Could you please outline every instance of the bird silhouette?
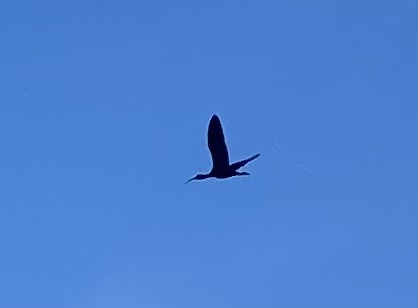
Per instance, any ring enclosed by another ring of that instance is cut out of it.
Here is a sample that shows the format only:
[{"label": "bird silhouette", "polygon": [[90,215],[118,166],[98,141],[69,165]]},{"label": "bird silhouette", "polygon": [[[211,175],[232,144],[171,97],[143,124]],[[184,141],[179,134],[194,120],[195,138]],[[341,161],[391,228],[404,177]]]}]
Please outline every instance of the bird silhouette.
[{"label": "bird silhouette", "polygon": [[213,177],[221,179],[229,178],[229,177],[241,175],[250,175],[246,172],[238,172],[237,170],[245,165],[249,162],[257,158],[261,154],[257,154],[247,159],[231,164],[229,162],[229,157],[227,148],[220,120],[217,115],[213,115],[209,123],[208,132],[208,145],[212,158],[212,168],[210,172],[206,174],[198,174],[194,177],[188,180],[185,184],[186,184],[193,180],[201,180]]}]

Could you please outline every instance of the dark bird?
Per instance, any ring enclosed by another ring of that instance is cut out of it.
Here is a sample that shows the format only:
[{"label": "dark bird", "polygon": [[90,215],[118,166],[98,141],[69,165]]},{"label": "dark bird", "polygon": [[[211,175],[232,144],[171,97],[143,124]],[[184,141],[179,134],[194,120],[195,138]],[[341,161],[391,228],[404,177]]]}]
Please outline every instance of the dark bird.
[{"label": "dark bird", "polygon": [[241,175],[250,175],[246,172],[238,172],[237,170],[245,165],[249,162],[257,158],[261,154],[257,154],[247,159],[231,164],[229,162],[229,157],[227,148],[220,120],[217,115],[213,115],[210,121],[208,129],[208,145],[212,158],[212,170],[207,174],[198,174],[194,177],[187,181],[186,184],[193,180],[201,180],[213,177],[222,179],[234,176]]}]

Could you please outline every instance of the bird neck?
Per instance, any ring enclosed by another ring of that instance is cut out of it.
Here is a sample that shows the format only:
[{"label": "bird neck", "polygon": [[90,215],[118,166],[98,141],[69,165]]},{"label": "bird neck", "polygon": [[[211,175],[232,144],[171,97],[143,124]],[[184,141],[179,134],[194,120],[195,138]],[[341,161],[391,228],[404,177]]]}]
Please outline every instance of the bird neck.
[{"label": "bird neck", "polygon": [[201,180],[206,179],[212,176],[209,172],[208,174],[198,174],[196,177],[196,179]]}]

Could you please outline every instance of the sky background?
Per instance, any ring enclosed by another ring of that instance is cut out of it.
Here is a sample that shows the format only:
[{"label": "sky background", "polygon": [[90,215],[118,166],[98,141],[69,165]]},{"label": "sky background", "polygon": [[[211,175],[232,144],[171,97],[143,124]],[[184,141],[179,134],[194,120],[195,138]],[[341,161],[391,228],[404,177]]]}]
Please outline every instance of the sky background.
[{"label": "sky background", "polygon": [[[418,139],[417,118],[418,85],[417,1],[353,1],[1,1],[0,15],[0,307],[84,308],[133,307],[155,308],[303,307],[393,307],[414,308],[418,305],[417,236]],[[232,162],[260,153],[260,157],[243,168],[251,176],[183,184],[195,174],[210,171],[211,162],[206,143],[207,124],[215,112],[222,121]]]}]

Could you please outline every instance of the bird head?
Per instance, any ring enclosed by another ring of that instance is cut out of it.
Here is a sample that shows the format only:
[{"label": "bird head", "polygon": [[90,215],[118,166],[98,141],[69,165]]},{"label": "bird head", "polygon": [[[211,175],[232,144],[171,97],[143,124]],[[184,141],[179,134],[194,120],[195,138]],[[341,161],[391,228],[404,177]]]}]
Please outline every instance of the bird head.
[{"label": "bird head", "polygon": [[189,183],[190,181],[197,180],[202,180],[207,178],[210,176],[207,174],[197,174],[196,176],[188,180],[185,184]]}]

